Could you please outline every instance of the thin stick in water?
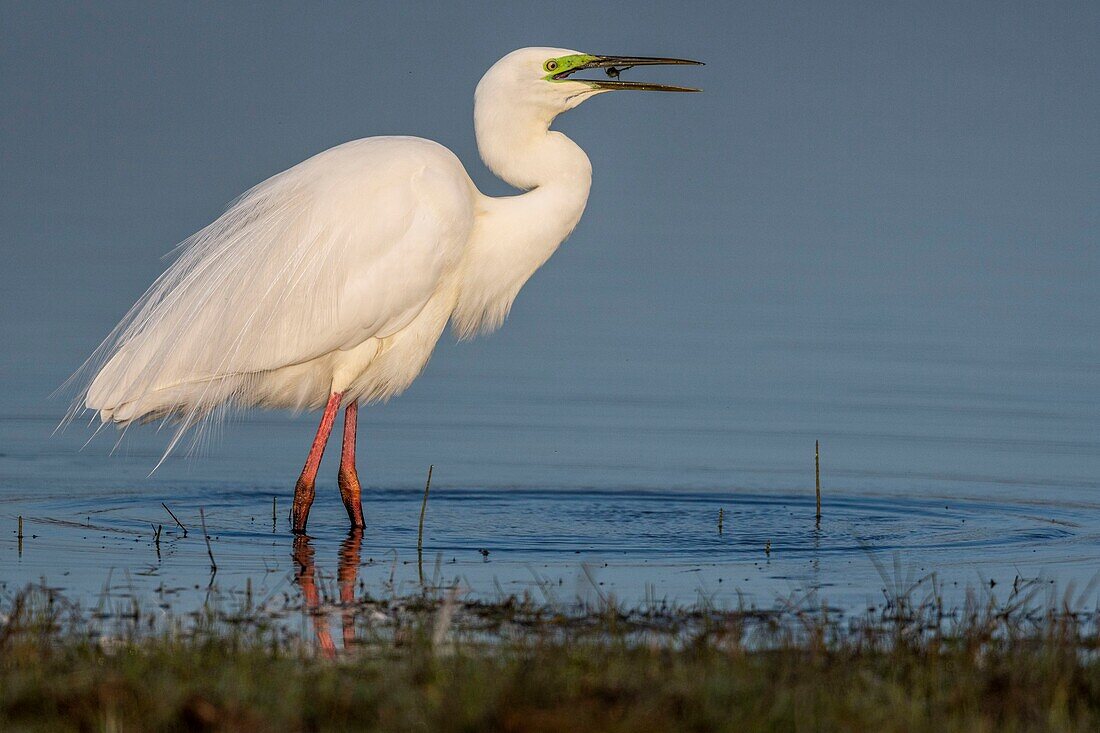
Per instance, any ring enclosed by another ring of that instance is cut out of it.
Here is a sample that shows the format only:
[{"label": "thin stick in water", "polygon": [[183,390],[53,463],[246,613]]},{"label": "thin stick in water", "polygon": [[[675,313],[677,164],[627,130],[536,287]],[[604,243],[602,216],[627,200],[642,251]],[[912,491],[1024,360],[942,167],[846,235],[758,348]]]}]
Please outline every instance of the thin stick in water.
[{"label": "thin stick in water", "polygon": [[723,532],[724,509],[720,508],[718,514],[718,521],[717,523],[718,533],[720,536]]},{"label": "thin stick in water", "polygon": [[183,532],[185,538],[187,535],[187,529],[171,510],[163,501],[162,506],[170,515]]},{"label": "thin stick in water", "polygon": [[23,530],[23,518],[20,514],[18,517],[18,525],[17,538],[21,541],[24,537]]},{"label": "thin stick in water", "polygon": [[217,567],[212,551],[211,545],[205,522],[204,510],[200,506],[200,518],[204,536],[205,539],[209,557],[211,562],[211,570],[216,573]]},{"label": "thin stick in water", "polygon": [[422,553],[423,541],[423,532],[426,509],[430,489],[430,485],[434,464],[431,464],[429,468],[419,519],[418,532],[417,552],[418,556],[418,571],[420,578],[421,584],[423,584]]},{"label": "thin stick in water", "polygon": [[821,490],[820,467],[820,448],[819,441],[815,439],[815,475],[816,497],[816,513],[815,517],[818,524],[820,523],[822,513],[821,504]]}]

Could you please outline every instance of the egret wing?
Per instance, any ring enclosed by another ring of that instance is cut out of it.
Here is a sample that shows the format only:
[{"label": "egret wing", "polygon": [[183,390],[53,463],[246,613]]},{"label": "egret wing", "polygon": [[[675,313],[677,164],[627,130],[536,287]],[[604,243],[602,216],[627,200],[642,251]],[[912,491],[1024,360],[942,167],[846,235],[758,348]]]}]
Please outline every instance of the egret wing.
[{"label": "egret wing", "polygon": [[[333,148],[265,181],[240,198],[222,216],[182,244],[180,256],[142,297],[97,353],[101,368],[87,391],[85,405],[119,421],[181,411],[203,414],[235,396],[225,388],[231,378],[299,364],[401,329],[420,311],[461,254],[473,220],[471,185],[457,158],[437,144],[413,138],[369,138]],[[192,405],[165,404],[155,396],[182,384],[208,384],[206,393],[190,390]]]}]

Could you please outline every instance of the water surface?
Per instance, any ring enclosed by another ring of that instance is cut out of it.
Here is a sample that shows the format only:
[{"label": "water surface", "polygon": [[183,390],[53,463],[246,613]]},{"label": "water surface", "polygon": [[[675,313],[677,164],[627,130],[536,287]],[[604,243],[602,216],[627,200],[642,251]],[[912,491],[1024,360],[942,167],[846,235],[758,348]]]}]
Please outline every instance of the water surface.
[{"label": "water surface", "polygon": [[[624,357],[621,367],[584,368],[523,343],[524,334],[458,347],[445,345],[420,383],[405,398],[365,412],[361,471],[368,524],[360,550],[365,592],[416,593],[421,579],[416,556],[417,526],[427,465],[436,465],[425,525],[423,572],[439,583],[458,584],[476,598],[529,593],[563,602],[609,594],[629,604],[657,598],[672,602],[769,605],[808,598],[848,610],[881,603],[883,589],[935,574],[951,600],[968,589],[1005,590],[1027,579],[1083,588],[1094,578],[1100,553],[1098,380],[1095,346],[1075,343],[1059,351],[856,324],[838,330],[775,321],[729,332],[731,362],[713,366],[693,361],[686,346]],[[203,508],[218,566],[217,587],[296,592],[294,550],[286,519],[292,484],[316,417],[260,413],[224,427],[216,442],[147,476],[166,438],[151,429],[131,431],[111,456],[115,436],[101,436],[81,451],[87,432],[76,425],[52,437],[53,419],[28,390],[0,421],[0,521],[4,522],[2,579],[8,591],[40,579],[86,602],[99,598],[106,584],[150,598],[170,589],[177,608],[203,601],[211,581],[208,553],[198,521]],[[334,484],[335,457],[328,456],[309,527],[318,570],[334,576],[347,521]],[[822,440],[823,513],[814,518],[814,439]],[[625,350],[593,339],[583,347],[597,364]],[[185,539],[162,505],[163,501],[189,528]],[[665,345],[690,342],[691,334],[669,333]],[[25,526],[21,551],[14,532],[20,514]],[[158,556],[152,527],[164,527]]]}]

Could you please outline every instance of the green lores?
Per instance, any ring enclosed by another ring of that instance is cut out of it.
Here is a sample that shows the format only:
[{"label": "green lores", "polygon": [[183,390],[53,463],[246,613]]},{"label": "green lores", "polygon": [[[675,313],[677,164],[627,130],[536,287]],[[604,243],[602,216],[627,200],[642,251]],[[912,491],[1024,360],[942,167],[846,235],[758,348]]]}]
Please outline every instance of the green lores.
[{"label": "green lores", "polygon": [[544,79],[551,81],[564,81],[569,73],[573,72],[600,58],[589,54],[572,54],[548,60],[543,64],[543,69],[548,72]]}]

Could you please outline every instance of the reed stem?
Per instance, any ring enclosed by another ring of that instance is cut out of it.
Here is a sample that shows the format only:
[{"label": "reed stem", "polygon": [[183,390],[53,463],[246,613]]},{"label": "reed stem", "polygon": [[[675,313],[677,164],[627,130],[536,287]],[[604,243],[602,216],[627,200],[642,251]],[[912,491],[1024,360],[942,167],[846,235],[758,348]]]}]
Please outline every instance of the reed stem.
[{"label": "reed stem", "polygon": [[820,524],[822,514],[821,491],[820,464],[820,445],[818,440],[815,440],[815,476],[816,498],[816,513],[815,518],[817,524]]},{"label": "reed stem", "polygon": [[426,507],[429,495],[431,481],[434,464],[430,465],[424,492],[419,519],[417,546],[418,572],[420,579],[422,585],[423,583],[422,555],[424,522],[426,513]]}]

